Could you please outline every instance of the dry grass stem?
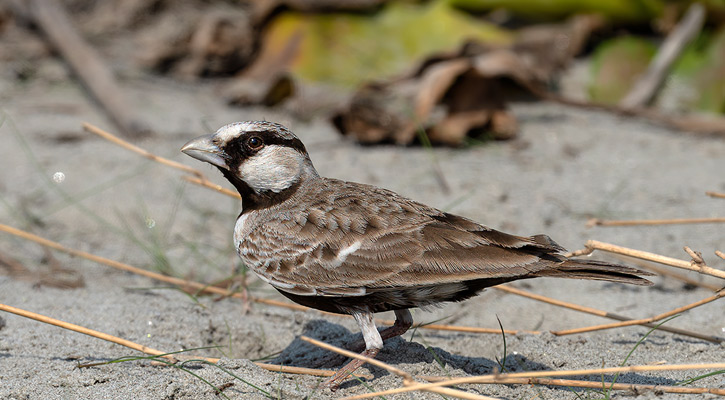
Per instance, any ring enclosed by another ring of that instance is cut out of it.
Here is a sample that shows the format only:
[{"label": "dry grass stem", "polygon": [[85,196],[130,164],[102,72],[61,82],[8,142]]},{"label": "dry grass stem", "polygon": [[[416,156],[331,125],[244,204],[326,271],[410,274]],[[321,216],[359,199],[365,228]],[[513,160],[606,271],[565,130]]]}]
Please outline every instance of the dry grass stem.
[{"label": "dry grass stem", "polygon": [[85,122],[82,125],[83,129],[89,132],[97,135],[115,144],[151,160],[162,164],[197,176],[203,179],[206,179],[201,172],[191,167],[163,157],[154,154],[148,151],[130,143],[108,132],[89,123]]},{"label": "dry grass stem", "polygon": [[[489,328],[475,327],[452,325],[419,323],[411,326],[411,329],[427,329],[434,330],[451,331],[469,333],[498,334],[502,334],[501,328]],[[514,335],[523,333],[530,334],[541,334],[541,331],[521,330],[508,330],[504,329],[503,333]],[[386,325],[391,326],[396,322],[392,320],[384,320],[376,319],[376,322]]]},{"label": "dry grass stem", "polygon": [[[307,311],[311,309],[308,307],[284,301],[280,301],[272,299],[266,299],[262,298],[250,297],[251,300],[257,303],[264,304],[272,306],[284,308],[297,311]],[[241,298],[241,296],[237,296],[230,292],[230,297],[236,297]],[[338,314],[332,314],[335,315],[340,315]]]},{"label": "dry grass stem", "polygon": [[412,376],[406,372],[381,361],[353,352],[313,339],[306,336],[302,335],[300,339],[323,349],[337,353],[348,357],[362,360],[370,364],[386,370],[389,372],[399,376],[406,380],[412,380]]},{"label": "dry grass stem", "polygon": [[[346,350],[308,337],[303,335],[300,339],[323,349],[352,358],[359,359],[383,369],[402,378],[405,385],[417,384],[409,373],[379,360]],[[482,396],[448,388],[438,387],[433,387],[427,390],[440,394],[464,399],[487,400],[497,400],[490,397]]]},{"label": "dry grass stem", "polygon": [[236,198],[241,200],[241,196],[236,192],[226,188],[222,187],[221,185],[215,184],[208,180],[190,176],[185,176],[181,177],[188,182],[208,188],[220,193],[221,193],[230,197]]},{"label": "dry grass stem", "polygon": [[715,253],[719,258],[720,256],[720,258],[725,260],[725,253],[722,252],[718,250],[716,250]]},{"label": "dry grass stem", "polygon": [[[306,375],[324,377],[329,377],[334,375],[335,371],[328,370],[297,367],[279,365],[256,362],[254,364],[263,369],[273,372],[289,373],[290,374]],[[373,378],[369,376],[359,375],[368,378]]]},{"label": "dry grass stem", "polygon": [[[500,285],[493,288],[495,289],[549,304],[589,314],[620,321],[631,321],[632,318],[609,312],[554,299],[522,290],[508,285]],[[686,330],[664,326],[659,326],[658,330],[696,338],[716,343],[724,343],[725,339],[714,336]],[[657,326],[652,323],[637,324],[651,328]]]},{"label": "dry grass stem", "polygon": [[[200,356],[188,357],[177,354],[172,355],[167,352],[154,349],[137,343],[77,325],[4,304],[0,304],[0,310],[8,312],[44,323],[50,324],[56,326],[127,347],[150,355],[163,357],[174,363],[186,359],[198,359],[213,363],[217,363],[219,358],[198,357]],[[315,376],[332,376],[334,371],[306,368],[285,366],[255,362],[256,365],[263,369],[275,372],[310,375]]]},{"label": "dry grass stem", "polygon": [[700,306],[711,302],[725,296],[725,288],[712,296],[682,307],[677,308],[662,314],[653,317],[642,319],[625,321],[617,323],[608,324],[558,331],[552,331],[551,333],[560,336],[587,332],[603,330],[622,327],[656,322],[681,313]]},{"label": "dry grass stem", "polygon": [[[80,333],[114,343],[148,354],[157,356],[168,353],[139,344],[120,338],[97,331],[77,325],[59,320],[39,314],[0,303],[0,310],[8,312],[44,323],[49,324]],[[164,355],[163,357],[173,362],[178,361],[173,355]]]},{"label": "dry grass stem", "polygon": [[711,197],[717,198],[721,198],[725,199],[725,193],[714,192],[712,191],[707,191],[706,194],[707,195]]},{"label": "dry grass stem", "polygon": [[179,286],[183,288],[191,288],[211,292],[217,294],[226,295],[230,294],[227,290],[190,281],[183,279],[171,277],[112,260],[79,250],[66,247],[56,242],[51,241],[30,233],[2,224],[0,224],[0,230],[19,237],[68,254],[86,259],[118,269]]},{"label": "dry grass stem", "polygon": [[715,218],[693,218],[671,219],[636,220],[606,220],[594,218],[587,220],[587,227],[598,226],[625,226],[648,225],[660,225],[683,224],[721,223],[725,223],[725,218],[713,217]]},{"label": "dry grass stem", "polygon": [[666,268],[660,267],[650,262],[649,262],[620,255],[614,255],[618,258],[625,262],[634,264],[641,268],[657,274],[675,279],[687,284],[716,292],[723,288],[717,285],[711,284],[706,282],[702,282],[698,280],[682,274],[676,273]]},{"label": "dry grass stem", "polygon": [[654,262],[679,268],[698,272],[720,278],[725,279],[725,271],[712,268],[702,263],[697,262],[697,260],[687,261],[664,256],[653,253],[642,251],[606,243],[593,240],[588,240],[584,249],[573,252],[567,255],[569,257],[591,254],[593,251],[598,250],[645,260]]},{"label": "dry grass stem", "polygon": [[[708,394],[725,395],[725,389],[696,387],[671,386],[659,385],[636,384],[587,381],[563,379],[533,378],[506,378],[502,379],[497,379],[489,384],[513,384],[536,385],[555,386],[576,387],[598,389],[628,390],[636,393],[640,393],[644,391],[650,391],[670,393],[691,394]],[[420,378],[434,382],[439,382],[451,378],[443,377],[422,377]]]},{"label": "dry grass stem", "polygon": [[[561,377],[583,375],[597,375],[632,372],[682,371],[697,370],[714,370],[725,369],[725,363],[707,363],[703,364],[656,365],[641,365],[625,367],[616,367],[593,369],[556,371],[538,371],[514,373],[481,375],[479,376],[444,379],[438,382],[421,384],[412,384],[408,386],[379,392],[362,394],[345,398],[349,400],[356,399],[360,399],[428,389],[433,387],[448,386],[467,384],[481,384],[496,383],[502,380],[524,378],[528,379],[535,378],[544,378]],[[717,391],[722,389],[707,389]],[[607,387],[611,384],[607,382]]]},{"label": "dry grass stem", "polygon": [[117,145],[140,155],[146,158],[164,165],[192,174],[193,176],[184,176],[183,179],[190,182],[216,191],[231,197],[241,199],[240,195],[233,191],[211,182],[206,177],[201,171],[183,164],[157,155],[149,151],[128,142],[120,138],[115,135],[91,124],[86,122],[82,124],[83,128],[89,132],[97,135]]}]

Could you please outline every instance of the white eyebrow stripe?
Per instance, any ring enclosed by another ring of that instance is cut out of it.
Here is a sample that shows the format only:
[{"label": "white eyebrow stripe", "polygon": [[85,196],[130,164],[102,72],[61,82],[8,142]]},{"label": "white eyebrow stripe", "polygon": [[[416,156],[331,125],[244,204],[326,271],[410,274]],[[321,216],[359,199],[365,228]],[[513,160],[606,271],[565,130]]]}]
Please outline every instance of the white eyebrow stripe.
[{"label": "white eyebrow stripe", "polygon": [[251,131],[262,129],[264,127],[261,124],[255,121],[246,121],[242,122],[237,122],[226,125],[220,128],[215,132],[215,136],[223,143],[227,143],[232,140],[240,136],[241,133]]}]

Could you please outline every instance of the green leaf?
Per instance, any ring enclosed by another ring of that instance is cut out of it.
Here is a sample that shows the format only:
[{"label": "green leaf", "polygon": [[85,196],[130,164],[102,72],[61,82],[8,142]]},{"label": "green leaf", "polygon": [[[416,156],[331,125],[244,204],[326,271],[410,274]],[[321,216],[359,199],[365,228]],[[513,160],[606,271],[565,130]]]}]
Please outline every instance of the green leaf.
[{"label": "green leaf", "polygon": [[685,50],[674,66],[673,71],[663,88],[659,103],[671,109],[690,111],[695,110],[717,113],[725,113],[725,27],[716,32],[708,31],[703,32]]},{"label": "green leaf", "polygon": [[392,2],[376,14],[307,14],[288,12],[281,14],[271,22],[265,34],[264,51],[270,54],[294,53],[290,55],[268,58],[290,60],[288,68],[294,77],[306,81],[352,87],[366,81],[388,78],[404,72],[429,55],[439,52],[457,50],[464,41],[472,39],[487,43],[505,45],[513,40],[512,34],[492,24],[476,20],[470,16],[449,6],[445,1],[432,1],[422,5]]},{"label": "green leaf", "polygon": [[637,22],[648,22],[662,13],[664,6],[664,1],[660,0],[449,0],[449,4],[462,9],[480,12],[489,11],[496,9],[505,9],[517,16],[534,21],[549,20],[558,20],[575,14],[592,13],[599,14],[607,18],[611,21],[632,23]]},{"label": "green leaf", "polygon": [[603,42],[595,51],[592,59],[591,70],[591,79],[589,87],[590,98],[594,101],[610,104],[616,104],[621,98],[627,94],[639,76],[646,70],[651,59],[656,51],[655,45],[644,39],[630,36],[626,36]]}]

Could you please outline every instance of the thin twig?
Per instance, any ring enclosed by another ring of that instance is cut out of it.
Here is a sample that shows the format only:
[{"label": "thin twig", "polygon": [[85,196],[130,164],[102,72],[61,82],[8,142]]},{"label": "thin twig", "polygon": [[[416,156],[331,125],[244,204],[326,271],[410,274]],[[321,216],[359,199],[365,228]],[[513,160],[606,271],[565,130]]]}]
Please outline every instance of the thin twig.
[{"label": "thin twig", "polygon": [[359,395],[345,398],[348,399],[360,399],[428,389],[433,387],[469,384],[494,383],[498,380],[504,379],[527,378],[540,378],[559,377],[583,375],[598,375],[627,372],[685,371],[689,370],[718,369],[725,369],[725,363],[707,363],[705,364],[654,365],[642,365],[623,367],[615,367],[594,369],[555,371],[541,371],[485,375],[447,379],[439,382],[411,385],[404,387],[378,392]]},{"label": "thin twig", "polygon": [[[489,382],[481,382],[485,384],[516,384],[535,385],[556,386],[577,387],[597,389],[603,389],[626,390],[640,393],[643,391],[650,391],[670,393],[693,394],[710,394],[725,395],[725,389],[697,387],[671,386],[659,385],[636,384],[589,381],[564,379],[534,378],[504,378]],[[423,379],[432,382],[439,382],[451,378],[445,377],[420,377]]]},{"label": "thin twig", "polygon": [[[500,285],[493,287],[494,289],[539,301],[561,307],[589,314],[611,319],[622,321],[631,321],[632,318],[609,312],[554,299],[526,291],[507,285]],[[724,343],[725,339],[714,336],[699,333],[681,329],[664,326],[659,326],[657,330],[664,331],[676,334],[693,337],[716,343]],[[643,323],[638,325],[649,327],[655,327],[656,325],[652,323]]]},{"label": "thin twig", "polygon": [[[39,314],[0,303],[0,310],[8,312],[44,323],[53,325],[107,341],[121,345],[150,355],[161,356],[173,362],[178,361],[175,357],[164,352],[139,344],[120,338],[84,327],[59,320]],[[218,361],[216,358],[212,363]]]},{"label": "thin twig", "polygon": [[[0,304],[0,310],[8,312],[24,317],[63,328],[127,347],[150,355],[163,357],[175,363],[182,359],[188,358],[182,355],[176,354],[171,354],[158,350],[124,339],[77,325],[18,308],[3,304]],[[268,371],[317,376],[332,376],[335,371],[286,366],[254,362],[256,365]],[[193,359],[200,359],[212,363],[217,363],[220,358],[213,358],[194,356]]]},{"label": "thin twig", "polygon": [[82,125],[84,130],[97,135],[123,148],[138,154],[148,159],[181,171],[191,174],[195,176],[183,176],[182,179],[195,184],[205,187],[234,198],[241,199],[241,197],[238,193],[211,182],[206,177],[202,172],[194,168],[178,162],[162,157],[122,139],[111,133],[89,123],[85,122]]},{"label": "thin twig", "polygon": [[331,351],[345,356],[351,358],[362,360],[370,364],[386,370],[389,372],[408,380],[413,380],[412,376],[408,373],[379,360],[340,348],[302,335],[300,339],[323,349]]},{"label": "thin twig", "polygon": [[725,193],[714,192],[712,191],[707,191],[706,194],[707,195],[711,197],[717,198],[721,198],[725,199]]},{"label": "thin twig", "polygon": [[[378,360],[331,345],[302,335],[299,339],[324,349],[330,351],[352,358],[362,360],[370,364],[386,370],[391,373],[403,378],[404,384],[411,384],[415,383],[412,376],[409,373],[391,365]],[[494,398],[468,393],[453,389],[438,387],[434,387],[426,390],[441,394],[465,399],[488,400],[496,400]]]},{"label": "thin twig", "polygon": [[241,199],[239,193],[223,187],[221,185],[215,184],[208,180],[195,177],[187,176],[182,176],[182,179],[194,184],[202,186],[213,190],[233,198]]},{"label": "thin twig", "polygon": [[181,163],[159,156],[126,141],[104,130],[89,123],[85,122],[82,125],[83,129],[89,132],[97,135],[115,144],[151,160],[176,169],[195,175],[202,179],[206,179],[200,171]]},{"label": "thin twig", "polygon": [[68,64],[93,97],[97,100],[111,120],[125,133],[131,136],[137,136],[145,134],[150,131],[134,114],[124,94],[124,90],[117,82],[112,71],[93,47],[87,43],[76,29],[67,12],[61,3],[57,1],[31,0],[28,4],[26,16],[42,30],[51,46],[53,46]]},{"label": "thin twig", "polygon": [[[502,330],[499,328],[489,328],[475,327],[454,325],[436,324],[418,323],[413,325],[412,325],[410,329],[424,329],[470,333],[493,334],[501,334]],[[509,330],[505,329],[502,333],[514,335],[523,333],[528,334],[541,334],[541,331],[523,330]],[[376,322],[381,324],[391,326],[396,322],[392,320],[387,320],[375,319]]]},{"label": "thin twig", "polygon": [[688,246],[684,246],[684,250],[692,259],[694,263],[701,266],[706,264],[703,258],[702,259],[702,254],[693,250]]},{"label": "thin twig", "polygon": [[595,250],[599,250],[646,260],[683,269],[694,271],[713,276],[725,279],[725,271],[718,270],[705,265],[699,265],[691,261],[686,261],[656,254],[606,243],[593,240],[589,240],[585,245],[585,249],[579,250],[566,255],[569,257],[590,254]]},{"label": "thin twig", "polygon": [[[723,287],[694,279],[682,274],[674,272],[669,269],[655,265],[654,263],[621,255],[616,254],[613,255],[624,262],[633,263],[639,267],[655,273],[659,275],[669,277],[690,285],[703,288],[715,292],[719,291]],[[665,327],[659,327],[660,330]]]},{"label": "thin twig", "polygon": [[[262,363],[258,362],[254,362],[254,364],[263,369],[273,372],[277,372],[293,374],[325,377],[329,377],[335,375],[335,371],[328,370],[299,367],[287,366],[272,364]],[[370,378],[370,376],[361,374],[355,374],[361,377]]]},{"label": "thin twig", "polygon": [[598,226],[626,226],[649,225],[660,225],[683,224],[721,223],[725,223],[725,218],[717,217],[712,218],[693,218],[671,219],[636,220],[605,220],[594,218],[587,221],[587,227]]},{"label": "thin twig", "polygon": [[0,224],[0,230],[30,241],[38,243],[42,245],[71,255],[80,257],[121,270],[176,285],[182,287],[190,287],[199,290],[209,291],[218,294],[227,294],[226,290],[183,279],[171,277],[125,264],[120,262],[95,255],[87,252],[66,247],[56,242],[51,241],[30,233],[2,224]]},{"label": "thin twig", "polygon": [[617,328],[634,325],[639,325],[647,323],[652,323],[681,313],[700,306],[709,303],[725,296],[725,289],[724,289],[709,297],[687,305],[666,312],[653,317],[642,319],[625,321],[617,323],[608,324],[585,327],[567,330],[553,331],[550,333],[559,336],[574,334]]},{"label": "thin twig", "polygon": [[705,17],[705,9],[703,5],[698,3],[692,3],[686,13],[677,25],[670,33],[660,47],[656,55],[649,65],[644,75],[640,77],[626,96],[620,101],[619,105],[624,108],[635,108],[644,106],[651,101],[664,81],[672,65],[680,56],[687,46],[697,35],[701,30]]},{"label": "thin twig", "polygon": [[[670,393],[695,394],[710,394],[725,395],[725,389],[695,387],[652,385],[648,385],[629,383],[598,382],[567,379],[531,378],[500,378],[490,382],[479,382],[482,384],[509,384],[532,385],[557,386],[578,387],[594,389],[602,389],[627,390],[639,393],[643,391],[648,391]],[[345,397],[346,400],[370,398],[389,394],[386,390],[385,392],[366,393],[361,395]],[[432,382],[440,382],[445,381],[449,377],[427,376],[423,376],[422,379]]]}]

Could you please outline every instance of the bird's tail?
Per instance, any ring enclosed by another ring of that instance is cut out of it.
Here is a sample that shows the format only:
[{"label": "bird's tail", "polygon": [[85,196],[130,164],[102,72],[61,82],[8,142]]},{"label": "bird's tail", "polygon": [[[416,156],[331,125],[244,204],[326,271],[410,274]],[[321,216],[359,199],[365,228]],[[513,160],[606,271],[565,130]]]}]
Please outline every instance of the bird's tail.
[{"label": "bird's tail", "polygon": [[600,280],[632,284],[645,286],[654,284],[641,276],[651,276],[655,275],[649,272],[625,266],[601,261],[576,259],[569,259],[553,268],[548,268],[536,273],[536,277],[552,277],[576,279]]}]

